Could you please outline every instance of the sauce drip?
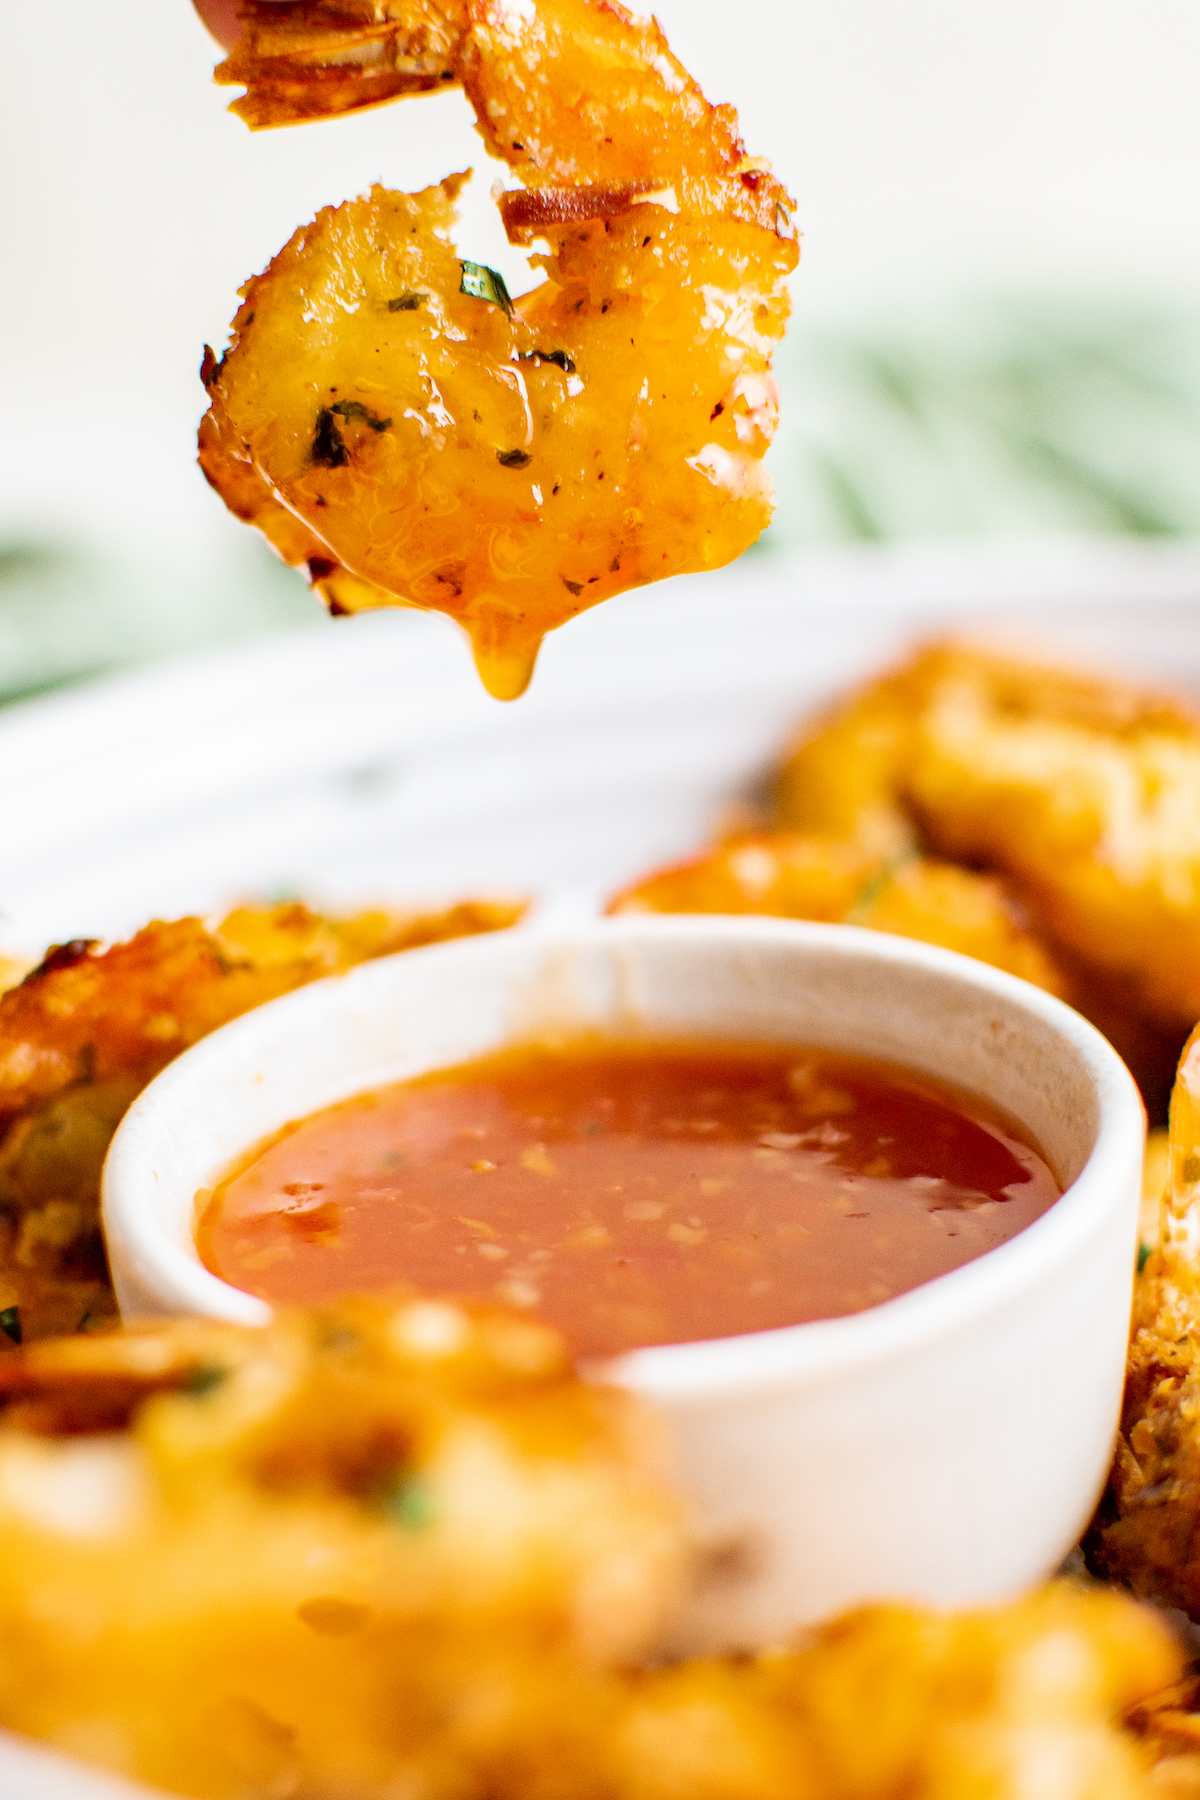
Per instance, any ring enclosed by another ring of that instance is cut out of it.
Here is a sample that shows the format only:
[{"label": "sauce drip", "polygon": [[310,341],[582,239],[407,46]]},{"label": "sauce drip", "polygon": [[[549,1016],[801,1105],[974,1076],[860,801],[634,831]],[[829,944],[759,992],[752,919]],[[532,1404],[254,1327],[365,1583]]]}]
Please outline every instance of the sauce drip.
[{"label": "sauce drip", "polygon": [[254,1151],[214,1190],[197,1229],[201,1258],[215,1274],[272,1302],[309,1303],[403,1279],[424,1290],[470,1294],[533,1310],[565,1331],[579,1355],[611,1354],[639,1346],[725,1336],[858,1312],[968,1262],[1016,1234],[1048,1209],[1061,1190],[1046,1161],[1014,1125],[982,1102],[901,1069],[857,1058],[772,1045],[588,1043],[561,1048],[525,1047],[378,1090],[294,1124]]}]

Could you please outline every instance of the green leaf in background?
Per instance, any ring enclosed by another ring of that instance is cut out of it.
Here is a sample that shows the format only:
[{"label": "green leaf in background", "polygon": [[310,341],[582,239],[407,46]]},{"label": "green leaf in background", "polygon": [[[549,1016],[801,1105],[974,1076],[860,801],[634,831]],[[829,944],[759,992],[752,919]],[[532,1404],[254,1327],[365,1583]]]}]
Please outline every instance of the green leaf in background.
[{"label": "green leaf in background", "polygon": [[120,557],[66,541],[57,545],[30,538],[0,542],[0,703],[31,698],[100,674],[289,627],[327,624],[325,612],[300,575],[284,566],[254,534],[244,534],[244,556],[221,581],[195,571],[189,561]]},{"label": "green leaf in background", "polygon": [[783,423],[772,461],[778,512],[769,537],[778,544],[1071,531],[1165,537],[1200,534],[1200,317],[1190,312],[1029,299],[973,303],[946,313],[863,324],[856,329],[804,328],[802,312],[777,358]]}]

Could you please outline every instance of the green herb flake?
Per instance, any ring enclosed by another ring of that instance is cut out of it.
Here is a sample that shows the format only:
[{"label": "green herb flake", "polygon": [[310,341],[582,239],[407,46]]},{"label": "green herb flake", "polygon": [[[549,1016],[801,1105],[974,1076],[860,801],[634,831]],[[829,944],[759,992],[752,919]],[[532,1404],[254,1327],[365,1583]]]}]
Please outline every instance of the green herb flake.
[{"label": "green herb flake", "polygon": [[496,452],[497,460],[503,467],[520,469],[528,466],[533,459],[527,452],[519,448]]},{"label": "green herb flake", "polygon": [[862,923],[887,886],[891,884],[900,870],[914,858],[915,852],[906,847],[890,856],[871,877],[846,915],[844,922],[848,924]]},{"label": "green herb flake", "polygon": [[411,311],[419,309],[421,302],[429,297],[425,292],[410,291],[390,298],[386,302],[386,307],[389,312]]},{"label": "green herb flake", "polygon": [[512,301],[501,274],[487,267],[464,259],[461,263],[462,275],[460,292],[471,297],[482,299],[501,308],[510,317],[513,310]]},{"label": "green herb flake", "polygon": [[22,1329],[19,1306],[14,1305],[0,1310],[0,1330],[15,1344],[19,1345],[22,1341]]},{"label": "green herb flake", "polygon": [[549,351],[535,349],[528,352],[519,353],[517,359],[521,362],[552,363],[568,375],[576,372],[576,364],[565,350],[557,349]]},{"label": "green herb flake", "polygon": [[349,454],[329,408],[323,407],[318,411],[315,423],[312,451],[312,458],[315,463],[330,468],[343,466],[349,459]]},{"label": "green herb flake", "polygon": [[229,1370],[221,1366],[201,1364],[189,1372],[182,1390],[190,1396],[198,1398],[205,1396],[216,1389],[228,1378]]},{"label": "green herb flake", "polygon": [[383,1500],[385,1512],[396,1522],[411,1530],[422,1530],[434,1524],[437,1514],[436,1502],[428,1485],[418,1477],[400,1477],[385,1490]]},{"label": "green herb flake", "polygon": [[387,430],[392,424],[391,418],[381,419],[374,411],[358,401],[338,401],[331,406],[319,408],[315,423],[312,452],[313,462],[331,469],[343,466],[350,460],[350,453],[336,423],[335,415],[345,421],[355,421],[364,423],[377,434]]},{"label": "green herb flake", "polygon": [[1137,1261],[1137,1273],[1140,1275],[1144,1270],[1147,1262],[1152,1252],[1151,1246],[1143,1242],[1139,1246]]},{"label": "green herb flake", "polygon": [[359,401],[339,401],[330,408],[331,413],[338,415],[348,422],[352,420],[363,422],[373,431],[380,433],[391,427],[392,418],[381,419],[377,413]]}]

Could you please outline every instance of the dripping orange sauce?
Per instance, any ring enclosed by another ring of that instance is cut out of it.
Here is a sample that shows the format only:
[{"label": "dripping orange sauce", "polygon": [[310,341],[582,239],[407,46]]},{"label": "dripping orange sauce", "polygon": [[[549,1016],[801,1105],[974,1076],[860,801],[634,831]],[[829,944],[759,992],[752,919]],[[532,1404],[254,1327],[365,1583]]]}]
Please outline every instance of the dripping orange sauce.
[{"label": "dripping orange sauce", "polygon": [[197,1238],[203,1261],[216,1275],[269,1301],[309,1303],[403,1279],[426,1291],[476,1295],[528,1309],[565,1330],[580,1355],[610,1354],[638,1346],[719,1337],[854,1313],[951,1271],[1015,1235],[1049,1208],[1062,1190],[1044,1158],[1016,1125],[980,1101],[902,1069],[863,1059],[784,1046],[705,1043],[618,1044],[518,1048],[371,1092],[293,1124],[248,1154],[202,1202]]}]

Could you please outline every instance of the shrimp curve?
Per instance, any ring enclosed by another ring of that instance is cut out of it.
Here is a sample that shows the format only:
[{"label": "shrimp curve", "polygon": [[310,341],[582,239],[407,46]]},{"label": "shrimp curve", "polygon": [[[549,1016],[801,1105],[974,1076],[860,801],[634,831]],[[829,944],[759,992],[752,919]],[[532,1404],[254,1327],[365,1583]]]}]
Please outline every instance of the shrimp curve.
[{"label": "shrimp curve", "polygon": [[762,464],[779,412],[770,358],[790,310],[785,281],[799,258],[790,198],[762,161],[745,156],[732,108],[710,106],[653,21],[638,20],[613,0],[377,0],[296,0],[284,9],[251,2],[244,41],[216,77],[248,87],[234,108],[254,127],[320,116],[450,84],[465,88],[489,152],[508,164],[521,185],[499,197],[506,232],[548,279],[514,302],[496,272],[460,258],[450,240],[461,174],[411,196],[383,189],[319,213],[244,290],[225,355],[206,351],[202,372],[210,403],[199,434],[201,468],[234,513],[260,528],[337,613],[401,604],[449,614],[468,632],[484,686],[500,699],[525,691],[544,633],[614,594],[670,575],[720,567],[756,540],[771,516],[773,493]]}]

